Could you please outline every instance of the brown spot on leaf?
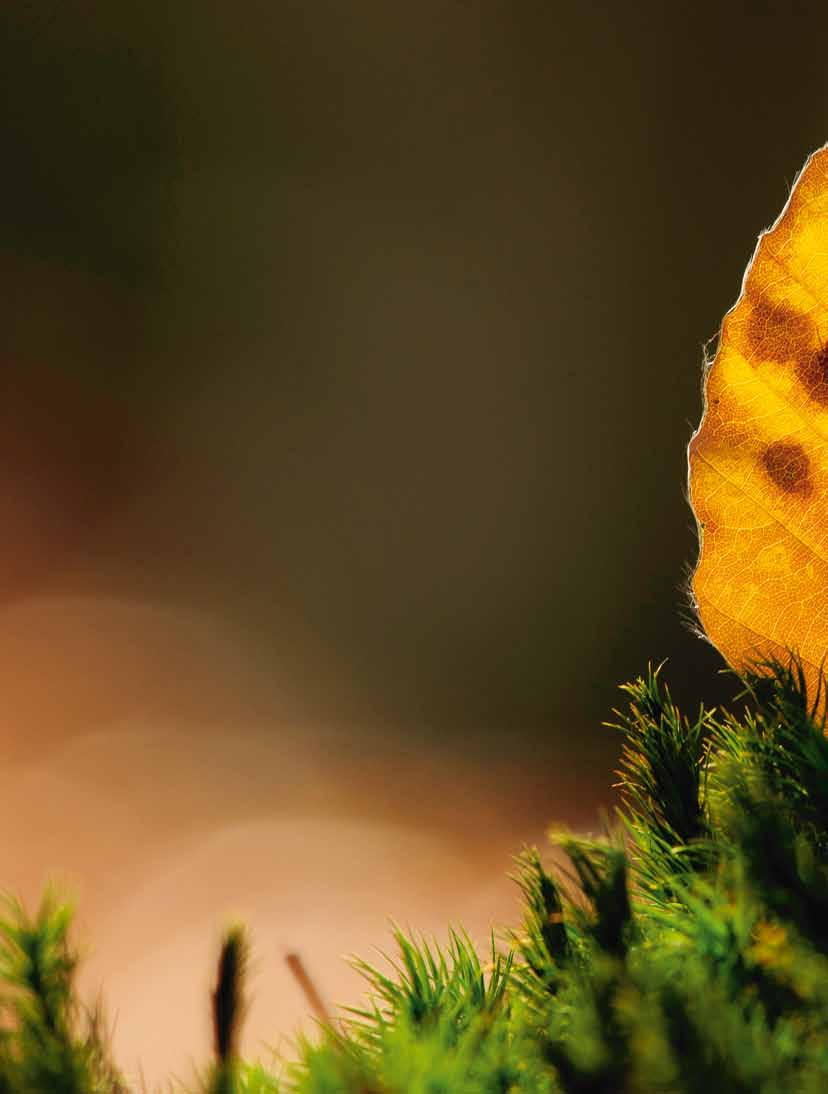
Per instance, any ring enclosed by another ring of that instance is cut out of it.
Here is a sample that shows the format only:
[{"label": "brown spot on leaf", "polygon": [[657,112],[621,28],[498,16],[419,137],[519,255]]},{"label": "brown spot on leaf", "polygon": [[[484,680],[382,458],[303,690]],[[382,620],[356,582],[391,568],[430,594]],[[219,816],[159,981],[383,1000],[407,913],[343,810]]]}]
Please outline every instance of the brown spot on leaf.
[{"label": "brown spot on leaf", "polygon": [[744,331],[752,359],[785,361],[801,357],[807,350],[812,339],[813,327],[809,319],[786,306],[772,303],[762,296],[751,298],[752,307]]},{"label": "brown spot on leaf", "polygon": [[810,495],[814,487],[809,476],[810,468],[810,461],[802,446],[795,442],[777,441],[768,445],[761,457],[762,464],[771,480],[778,488],[786,493],[804,496]]},{"label": "brown spot on leaf", "polygon": [[802,357],[797,365],[797,374],[812,400],[823,406],[828,406],[828,348],[823,347]]}]

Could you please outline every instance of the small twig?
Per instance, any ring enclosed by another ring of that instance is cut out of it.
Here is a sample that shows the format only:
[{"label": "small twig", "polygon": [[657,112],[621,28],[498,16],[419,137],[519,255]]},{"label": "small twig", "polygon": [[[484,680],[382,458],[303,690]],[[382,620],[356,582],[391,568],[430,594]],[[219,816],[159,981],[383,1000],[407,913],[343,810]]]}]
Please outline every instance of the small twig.
[{"label": "small twig", "polygon": [[321,996],[306,970],[301,958],[297,953],[287,953],[285,960],[291,972],[302,990],[311,1009],[319,1020],[327,1026],[332,1026],[332,1020],[329,1012],[323,1001]]}]

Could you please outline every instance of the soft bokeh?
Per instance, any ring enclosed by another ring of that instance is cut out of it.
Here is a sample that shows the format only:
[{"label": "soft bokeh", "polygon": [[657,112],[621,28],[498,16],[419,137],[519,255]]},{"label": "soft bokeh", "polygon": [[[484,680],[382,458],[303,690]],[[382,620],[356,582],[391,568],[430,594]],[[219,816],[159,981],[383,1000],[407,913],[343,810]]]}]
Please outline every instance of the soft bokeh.
[{"label": "soft bokeh", "polygon": [[256,966],[246,1048],[291,1034],[307,1008],[282,959],[296,949],[327,1000],[355,1001],[359,986],[339,955],[387,946],[389,916],[430,933],[461,922],[478,938],[516,914],[509,857],[553,820],[596,830],[613,796],[616,737],[600,725],[619,698],[615,685],[669,655],[674,689],[687,702],[726,695],[717,655],[684,627],[683,576],[697,549],[684,493],[686,443],[700,412],[700,348],[734,298],[757,232],[773,217],[806,153],[827,138],[822,10],[655,5],[461,4],[96,2],[36,0],[0,11],[0,70],[3,74],[0,392],[0,722],[3,743],[1,884],[34,901],[47,876],[63,877],[78,892],[80,937],[93,949],[81,975],[90,996],[103,983],[120,1058],[155,1082],[172,1069],[185,1078],[208,1049],[207,991],[222,923],[237,914],[252,925]]}]

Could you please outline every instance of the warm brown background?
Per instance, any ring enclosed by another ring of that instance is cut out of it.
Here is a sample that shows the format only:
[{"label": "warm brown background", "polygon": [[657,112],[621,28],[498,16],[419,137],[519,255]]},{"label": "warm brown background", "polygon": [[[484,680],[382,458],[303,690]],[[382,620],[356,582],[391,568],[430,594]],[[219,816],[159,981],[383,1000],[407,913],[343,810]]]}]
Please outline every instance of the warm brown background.
[{"label": "warm brown background", "polygon": [[685,445],[698,415],[701,348],[734,298],[757,232],[775,217],[806,154],[828,138],[823,6],[444,2],[33,0],[0,7],[2,237],[0,241],[0,682],[2,883],[32,899],[50,874],[69,879],[80,895],[82,935],[96,948],[83,976],[90,991],[103,980],[125,1066],[184,1075],[207,1044],[206,991],[218,931],[227,914],[242,914],[255,928],[256,977],[247,1048],[293,1030],[304,1008],[281,957],[298,948],[328,998],[354,999],[357,987],[338,955],[386,944],[388,915],[430,932],[460,920],[482,938],[489,923],[514,916],[509,856],[553,819],[593,828],[611,795],[617,741],[599,724],[618,700],[615,684],[668,655],[675,691],[688,702],[725,694],[716,654],[681,627],[681,581],[696,544],[684,496]]}]

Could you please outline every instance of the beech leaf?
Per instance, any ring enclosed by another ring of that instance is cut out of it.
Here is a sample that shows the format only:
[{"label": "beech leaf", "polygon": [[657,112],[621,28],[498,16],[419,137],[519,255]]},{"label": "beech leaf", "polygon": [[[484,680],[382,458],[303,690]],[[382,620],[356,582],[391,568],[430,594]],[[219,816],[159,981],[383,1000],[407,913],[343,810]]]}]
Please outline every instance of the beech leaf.
[{"label": "beech leaf", "polygon": [[821,665],[828,650],[828,149],[828,145],[811,155],[794,183],[788,202],[772,227],[762,233],[744,276],[741,295],[723,321],[714,358],[705,368],[703,418],[688,448],[690,500],[698,525],[701,552],[692,580],[693,605],[706,636],[738,671],[772,659],[786,663],[792,651],[801,659],[810,692],[815,695]]}]

